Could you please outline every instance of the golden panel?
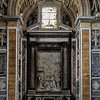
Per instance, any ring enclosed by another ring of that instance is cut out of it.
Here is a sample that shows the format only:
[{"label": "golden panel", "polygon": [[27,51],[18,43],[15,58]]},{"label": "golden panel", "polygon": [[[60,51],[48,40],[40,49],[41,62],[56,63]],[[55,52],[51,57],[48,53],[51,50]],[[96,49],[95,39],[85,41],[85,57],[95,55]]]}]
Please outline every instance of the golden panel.
[{"label": "golden panel", "polygon": [[91,23],[81,22],[80,25],[81,28],[87,28],[91,27]]},{"label": "golden panel", "polygon": [[11,100],[15,100],[15,80],[16,70],[15,72],[16,67],[15,69],[16,63],[15,61],[16,57],[16,33],[15,35],[16,31],[15,29],[10,29],[9,32],[9,40],[10,38],[9,43],[9,75],[8,88],[9,86],[8,90],[9,88],[8,95],[8,99]]},{"label": "golden panel", "polygon": [[[83,76],[83,100],[89,100],[90,98],[90,73],[89,75],[90,71],[90,68],[89,61],[90,63],[89,58],[89,30],[82,30],[82,45],[83,43],[82,48],[82,70],[83,74],[82,72]],[[87,25],[89,25],[88,23]]]},{"label": "golden panel", "polygon": [[100,23],[92,23],[92,28],[98,28],[99,30],[100,26]]},{"label": "golden panel", "polygon": [[8,22],[8,26],[17,27],[18,26],[18,22],[16,21],[17,22],[13,21],[9,21],[11,22]]},{"label": "golden panel", "polygon": [[6,22],[0,21],[0,27],[6,27]]}]

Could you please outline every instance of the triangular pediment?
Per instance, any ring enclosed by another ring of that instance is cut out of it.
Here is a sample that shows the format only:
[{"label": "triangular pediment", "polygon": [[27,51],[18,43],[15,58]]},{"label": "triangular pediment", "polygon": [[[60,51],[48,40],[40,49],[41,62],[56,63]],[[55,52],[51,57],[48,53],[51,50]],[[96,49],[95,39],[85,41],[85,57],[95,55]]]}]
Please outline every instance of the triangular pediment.
[{"label": "triangular pediment", "polygon": [[[62,24],[59,24],[57,31],[72,31],[75,30],[71,27],[67,25],[65,25],[61,23]],[[41,31],[40,27],[40,23],[35,23],[37,24],[34,24],[28,27],[27,28],[28,32],[29,30],[31,31],[34,30],[32,31],[38,30],[39,31],[40,30]],[[52,31],[50,29],[45,29],[49,31],[49,30]],[[44,29],[43,29],[44,31],[46,30]],[[54,29],[53,28],[53,30],[54,30]],[[55,30],[56,32],[56,29]]]},{"label": "triangular pediment", "polygon": [[67,25],[61,23],[59,26],[59,30],[68,30],[66,31],[70,30],[73,30],[73,28]]},{"label": "triangular pediment", "polygon": [[39,23],[37,23],[32,25],[28,27],[27,26],[27,30],[39,30]]}]

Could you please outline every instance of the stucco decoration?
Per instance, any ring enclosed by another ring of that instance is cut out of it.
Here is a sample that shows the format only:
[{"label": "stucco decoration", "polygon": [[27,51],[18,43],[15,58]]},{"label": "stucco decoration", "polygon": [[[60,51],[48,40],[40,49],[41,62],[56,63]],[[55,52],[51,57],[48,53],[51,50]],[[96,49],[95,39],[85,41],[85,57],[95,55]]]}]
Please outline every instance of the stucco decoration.
[{"label": "stucco decoration", "polygon": [[0,0],[0,15],[4,15],[5,13],[6,7],[7,9],[7,4],[6,0]]}]

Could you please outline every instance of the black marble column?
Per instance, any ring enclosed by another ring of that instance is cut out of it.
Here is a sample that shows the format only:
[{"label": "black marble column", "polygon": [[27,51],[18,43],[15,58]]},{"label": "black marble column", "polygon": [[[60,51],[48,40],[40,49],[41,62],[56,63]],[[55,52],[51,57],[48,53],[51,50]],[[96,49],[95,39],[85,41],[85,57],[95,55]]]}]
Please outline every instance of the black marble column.
[{"label": "black marble column", "polygon": [[67,65],[68,65],[67,69],[68,75],[67,73],[68,77],[67,79],[68,81],[68,87],[71,91],[71,42],[72,44],[71,34],[69,35],[68,46],[68,50],[67,54],[69,55],[67,57],[68,61],[67,59],[68,63]]},{"label": "black marble column", "polygon": [[26,34],[27,38],[27,91],[30,87],[30,75],[31,67],[30,69],[31,63],[30,60],[31,62],[30,55],[30,49],[31,51],[30,46],[30,40],[29,33]]}]

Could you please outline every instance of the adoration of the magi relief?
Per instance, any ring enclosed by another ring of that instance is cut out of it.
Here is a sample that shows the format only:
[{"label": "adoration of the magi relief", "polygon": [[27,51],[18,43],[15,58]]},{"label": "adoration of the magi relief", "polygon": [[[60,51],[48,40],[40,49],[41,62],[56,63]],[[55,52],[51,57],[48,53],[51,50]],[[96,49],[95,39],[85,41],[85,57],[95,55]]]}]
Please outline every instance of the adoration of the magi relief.
[{"label": "adoration of the magi relief", "polygon": [[37,69],[38,73],[38,86],[37,90],[40,91],[60,91],[61,89],[61,67],[60,69],[61,65],[60,60],[61,59],[60,54],[60,52],[39,52],[38,55],[38,71]]}]

